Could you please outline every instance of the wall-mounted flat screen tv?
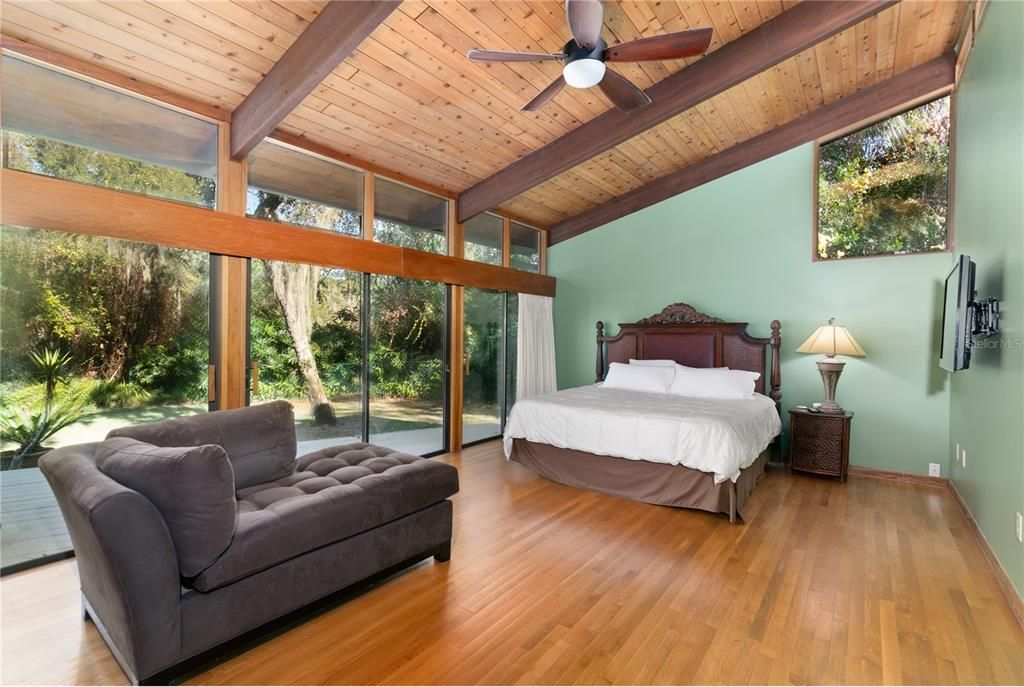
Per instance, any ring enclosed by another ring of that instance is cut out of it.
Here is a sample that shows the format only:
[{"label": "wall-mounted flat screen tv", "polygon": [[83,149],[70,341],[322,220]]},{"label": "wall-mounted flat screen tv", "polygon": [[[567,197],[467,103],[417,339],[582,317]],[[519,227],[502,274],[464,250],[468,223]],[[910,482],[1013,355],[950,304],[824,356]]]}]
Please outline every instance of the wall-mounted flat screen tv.
[{"label": "wall-mounted flat screen tv", "polygon": [[975,266],[968,255],[960,255],[945,281],[945,286],[941,343],[940,350],[940,367],[953,372],[969,368],[972,339]]}]

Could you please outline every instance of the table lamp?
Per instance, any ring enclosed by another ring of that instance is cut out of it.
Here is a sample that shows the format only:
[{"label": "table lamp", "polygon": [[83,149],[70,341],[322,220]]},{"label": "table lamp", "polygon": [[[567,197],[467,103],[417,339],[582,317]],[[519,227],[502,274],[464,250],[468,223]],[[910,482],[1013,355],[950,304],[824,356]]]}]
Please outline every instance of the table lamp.
[{"label": "table lamp", "polygon": [[836,388],[845,363],[837,359],[837,355],[864,357],[865,353],[845,327],[834,324],[836,318],[830,318],[827,325],[819,326],[815,331],[796,351],[802,353],[823,353],[826,357],[819,361],[817,365],[824,384],[826,400],[815,408],[820,412],[843,415],[844,411],[834,400]]}]

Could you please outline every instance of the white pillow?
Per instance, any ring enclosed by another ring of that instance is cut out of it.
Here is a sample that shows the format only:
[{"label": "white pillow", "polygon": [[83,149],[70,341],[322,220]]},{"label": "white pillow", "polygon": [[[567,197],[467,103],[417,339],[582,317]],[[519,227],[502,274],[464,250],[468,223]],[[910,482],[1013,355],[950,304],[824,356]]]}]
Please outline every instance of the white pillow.
[{"label": "white pillow", "polygon": [[677,365],[675,375],[668,392],[676,395],[701,398],[736,399],[751,398],[754,392],[755,382],[760,374],[744,371],[719,368],[693,368]]},{"label": "white pillow", "polygon": [[676,373],[675,367],[657,366],[632,366],[620,363],[611,363],[602,388],[627,390],[660,393],[669,393],[669,388]]},{"label": "white pillow", "polygon": [[742,370],[730,370],[730,373],[736,383],[741,389],[745,395],[744,397],[751,397],[755,393],[756,381],[761,377],[760,373],[753,372]]},{"label": "white pillow", "polygon": [[672,360],[648,360],[630,359],[629,364],[631,365],[653,367],[670,367],[674,368],[677,363]]},{"label": "white pillow", "polygon": [[[657,367],[685,367],[688,369],[709,369],[707,368],[694,368],[682,365],[671,360],[667,360],[653,359],[649,360],[631,359],[629,361],[630,365]],[[728,370],[728,367],[713,368],[713,369],[724,370]]]}]

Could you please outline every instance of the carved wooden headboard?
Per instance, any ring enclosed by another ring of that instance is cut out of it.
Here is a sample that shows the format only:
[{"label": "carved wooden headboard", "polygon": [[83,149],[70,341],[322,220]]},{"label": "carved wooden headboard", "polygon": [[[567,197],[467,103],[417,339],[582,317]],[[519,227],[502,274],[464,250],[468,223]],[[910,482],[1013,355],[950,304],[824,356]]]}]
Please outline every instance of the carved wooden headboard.
[{"label": "carved wooden headboard", "polygon": [[[692,367],[727,367],[761,373],[755,388],[760,393],[765,393],[779,405],[781,397],[781,375],[780,368],[781,324],[778,319],[771,322],[771,336],[767,338],[752,337],[747,332],[748,323],[729,323],[701,312],[684,302],[666,306],[660,313],[634,323],[620,324],[618,334],[612,337],[604,335],[604,322],[597,322],[597,352],[596,381],[602,381],[611,362],[628,363],[629,359],[670,359],[680,364]],[[766,369],[766,347],[770,347],[770,369]]]}]

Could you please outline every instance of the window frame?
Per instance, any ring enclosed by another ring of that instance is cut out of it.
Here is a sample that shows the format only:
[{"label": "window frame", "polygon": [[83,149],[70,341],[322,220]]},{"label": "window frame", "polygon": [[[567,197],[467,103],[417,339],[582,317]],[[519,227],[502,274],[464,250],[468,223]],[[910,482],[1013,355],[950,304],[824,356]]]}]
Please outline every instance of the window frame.
[{"label": "window frame", "polygon": [[[74,79],[98,88],[110,91],[119,95],[136,99],[152,106],[157,107],[213,125],[216,133],[216,158],[214,162],[214,174],[211,178],[214,184],[214,194],[213,203],[208,206],[172,198],[168,198],[140,192],[67,179],[59,179],[70,183],[87,185],[119,193],[169,202],[204,211],[219,211],[221,194],[223,193],[221,173],[226,162],[220,139],[225,124],[229,123],[230,118],[220,119],[199,111],[190,109],[170,100],[150,95],[141,88],[135,89],[63,65],[41,59],[32,54],[11,48],[6,45],[0,45],[0,59],[7,58],[23,62],[68,78]],[[6,168],[6,150],[4,150],[4,160],[0,164],[0,168]],[[4,129],[3,134],[6,139],[8,130]],[[145,239],[127,239],[143,241]],[[38,174],[30,171],[25,173]],[[77,146],[90,149],[85,146]]]},{"label": "window frame", "polygon": [[[372,242],[435,255],[450,255],[451,245],[453,232],[452,209],[456,199],[443,195],[386,175],[377,173],[372,173],[364,177],[364,211],[363,238]],[[445,205],[444,219],[443,250],[438,252],[421,250],[378,240],[376,228],[378,192],[377,185],[379,180],[383,180],[441,200]],[[367,191],[367,184],[371,190]]]},{"label": "window frame", "polygon": [[[832,263],[854,260],[885,258],[903,258],[926,255],[952,254],[954,250],[954,192],[955,184],[956,100],[957,92],[953,90],[910,102],[906,104],[816,139],[812,142],[812,172],[811,177],[812,193],[810,254],[812,262]],[[819,224],[819,183],[820,147],[888,120],[947,97],[949,98],[949,126],[946,217],[946,246],[940,250],[846,256],[839,258],[822,258],[818,252]]]},{"label": "window frame", "polygon": [[[472,262],[497,266],[502,267],[506,266],[505,243],[505,230],[507,222],[507,218],[497,212],[489,211],[485,211],[465,222],[460,223],[462,228],[461,232],[461,257]],[[468,244],[482,245],[471,241],[467,238],[465,227],[468,223],[476,218],[484,215],[488,215],[498,220],[499,224],[499,233],[497,250],[499,254],[499,258],[497,263],[486,262],[466,257],[466,248]]]},{"label": "window frame", "polygon": [[[547,275],[547,262],[546,258],[547,246],[547,232],[539,228],[518,219],[503,216],[505,223],[505,233],[503,251],[503,266],[522,272],[541,275]],[[536,271],[522,269],[511,265],[512,254],[512,224],[534,231],[537,235],[537,250],[538,262]]]},{"label": "window frame", "polygon": [[[366,218],[368,194],[366,188],[368,184],[374,183],[373,177],[361,168],[278,139],[271,135],[266,137],[257,145],[269,144],[278,146],[295,153],[305,155],[325,163],[332,164],[347,169],[361,176],[360,202],[362,206],[359,211],[360,215],[360,229],[358,233],[350,233],[340,232],[304,224],[274,220],[268,220],[295,227],[356,238],[364,238],[367,222]],[[336,209],[342,209],[332,205],[300,195],[292,194],[283,194],[292,198]],[[246,163],[246,199],[248,199],[249,188],[254,188],[250,182],[247,156]],[[248,208],[245,208],[245,216],[254,219],[263,219],[248,214]]]}]

